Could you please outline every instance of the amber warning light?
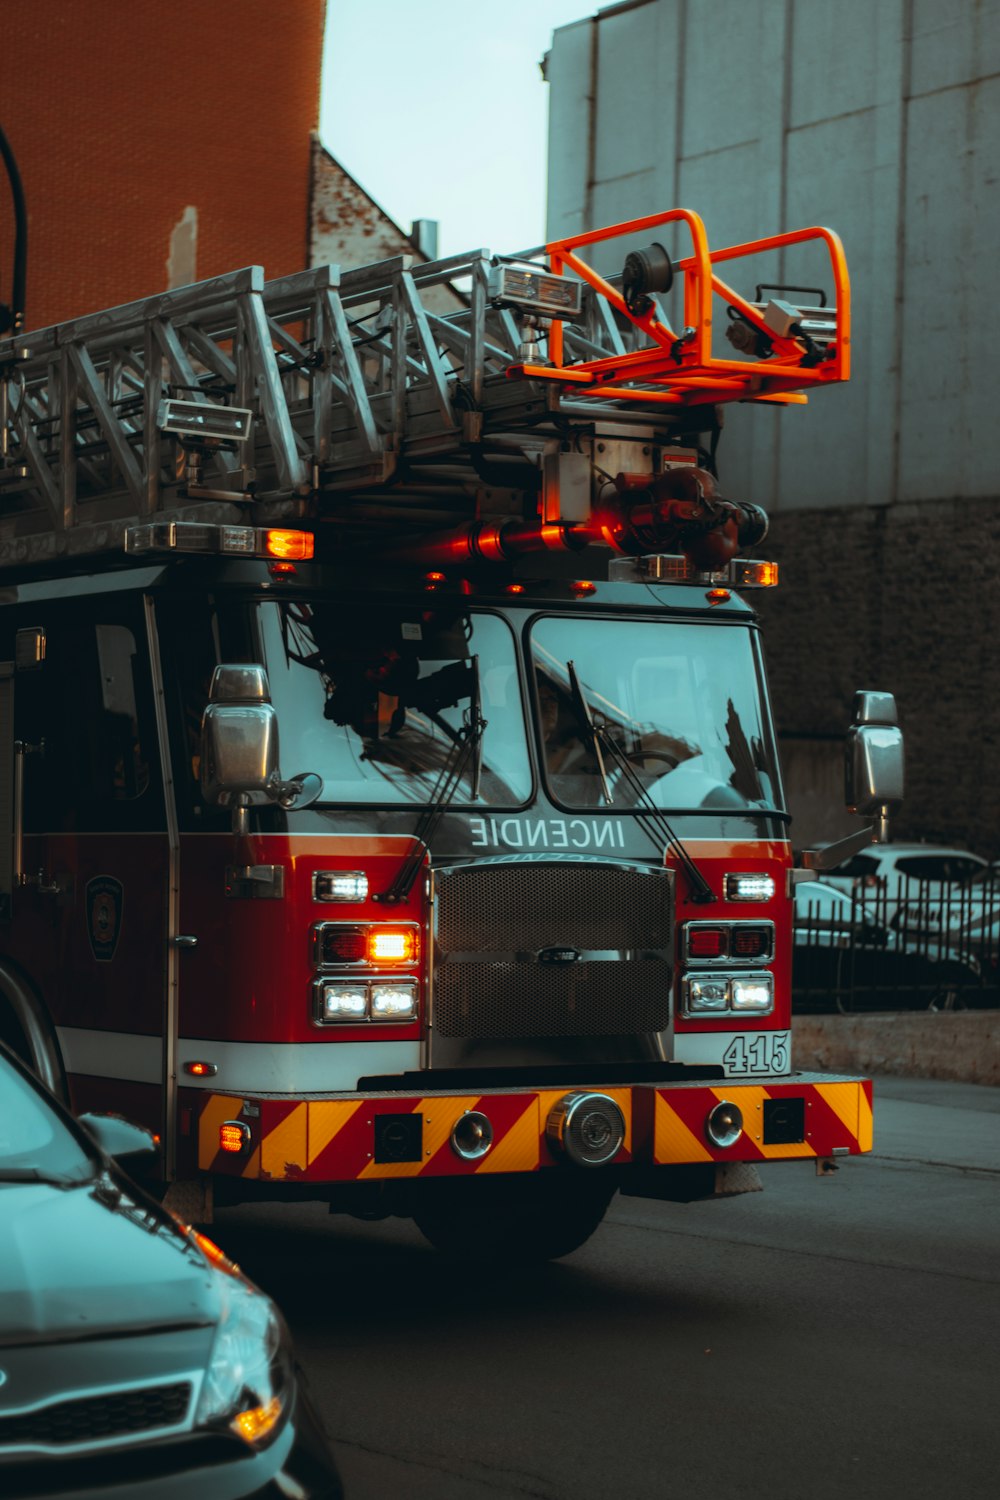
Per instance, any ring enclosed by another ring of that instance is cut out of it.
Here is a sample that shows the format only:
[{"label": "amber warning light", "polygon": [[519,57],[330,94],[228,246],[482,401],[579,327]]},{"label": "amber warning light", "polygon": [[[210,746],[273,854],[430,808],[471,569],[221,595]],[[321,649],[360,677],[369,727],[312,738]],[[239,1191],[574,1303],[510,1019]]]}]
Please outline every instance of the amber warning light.
[{"label": "amber warning light", "polygon": [[221,525],[199,522],[167,521],[147,523],[128,527],[125,534],[125,552],[131,555],[161,552],[168,553],[195,553],[273,559],[290,562],[310,560],[314,555],[315,541],[313,533],[299,530],[262,528],[238,525]]}]

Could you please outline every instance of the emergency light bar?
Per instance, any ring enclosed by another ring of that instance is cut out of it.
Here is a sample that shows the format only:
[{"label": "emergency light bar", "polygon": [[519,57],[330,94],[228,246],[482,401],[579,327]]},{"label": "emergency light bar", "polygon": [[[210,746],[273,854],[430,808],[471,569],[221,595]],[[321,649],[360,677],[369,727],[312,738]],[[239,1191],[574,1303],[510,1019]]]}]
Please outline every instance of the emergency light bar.
[{"label": "emergency light bar", "polygon": [[611,559],[608,566],[610,582],[647,582],[707,584],[728,584],[737,589],[772,587],[778,584],[778,563],[770,561],[734,558],[724,567],[709,571],[697,569],[685,555],[651,554],[644,556]]},{"label": "emergency light bar", "polygon": [[163,432],[205,443],[244,443],[250,438],[254,417],[252,410],[219,406],[215,403],[170,399],[163,399],[157,411],[157,426]]},{"label": "emergency light bar", "polygon": [[520,311],[566,320],[580,317],[582,310],[582,282],[563,276],[555,276],[539,270],[506,264],[502,264],[491,269],[488,292],[493,305],[499,308],[514,308]]},{"label": "emergency light bar", "polygon": [[160,552],[174,552],[231,555],[288,561],[306,561],[314,556],[315,537],[311,532],[235,525],[222,525],[194,522],[163,521],[130,526],[125,531],[125,552],[132,555]]}]

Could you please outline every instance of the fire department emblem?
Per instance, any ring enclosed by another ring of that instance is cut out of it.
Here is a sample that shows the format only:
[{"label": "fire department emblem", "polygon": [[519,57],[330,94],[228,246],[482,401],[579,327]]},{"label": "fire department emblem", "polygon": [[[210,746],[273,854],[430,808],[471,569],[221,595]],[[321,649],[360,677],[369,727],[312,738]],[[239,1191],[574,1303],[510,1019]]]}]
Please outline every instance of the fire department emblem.
[{"label": "fire department emblem", "polygon": [[109,963],[114,957],[120,933],[123,907],[123,886],[115,877],[104,875],[91,878],[86,887],[86,907],[89,943],[95,960]]}]

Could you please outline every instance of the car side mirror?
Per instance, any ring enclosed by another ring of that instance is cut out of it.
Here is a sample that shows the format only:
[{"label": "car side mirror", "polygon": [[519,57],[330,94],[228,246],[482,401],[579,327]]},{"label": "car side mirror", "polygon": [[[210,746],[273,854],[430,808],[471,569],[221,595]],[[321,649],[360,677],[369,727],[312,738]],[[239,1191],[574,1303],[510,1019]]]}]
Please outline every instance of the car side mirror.
[{"label": "car side mirror", "polygon": [[203,798],[210,804],[232,806],[235,832],[247,832],[247,811],[251,806],[277,803],[284,807],[306,806],[318,799],[322,789],[322,779],[312,773],[302,773],[285,782],[280,776],[279,763],[278,716],[271,702],[267,671],[258,664],[219,665],[213,673],[209,702],[202,718],[200,777]]},{"label": "car side mirror", "polygon": [[88,1112],[77,1116],[78,1122],[88,1133],[102,1152],[132,1175],[139,1175],[159,1161],[159,1144],[153,1132],[114,1114]]},{"label": "car side mirror", "polygon": [[901,805],[904,794],[904,745],[893,694],[885,692],[862,691],[855,694],[853,720],[845,745],[845,801],[849,811],[876,818],[875,842],[888,841],[888,820],[890,813]]}]

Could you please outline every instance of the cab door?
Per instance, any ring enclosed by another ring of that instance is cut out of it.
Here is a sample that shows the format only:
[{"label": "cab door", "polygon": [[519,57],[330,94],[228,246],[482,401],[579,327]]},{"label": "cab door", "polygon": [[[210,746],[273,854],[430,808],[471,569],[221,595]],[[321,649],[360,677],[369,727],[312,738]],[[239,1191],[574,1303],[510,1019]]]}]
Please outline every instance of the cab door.
[{"label": "cab door", "polygon": [[36,997],[58,1045],[72,1108],[116,1110],[162,1133],[165,1121],[165,1018],[169,847],[143,599],[138,593],[84,591],[77,595],[23,604],[14,612],[14,639],[5,643],[15,664],[13,717],[15,738],[23,748],[23,883],[14,886],[8,919],[0,921],[0,936],[11,970]]}]

